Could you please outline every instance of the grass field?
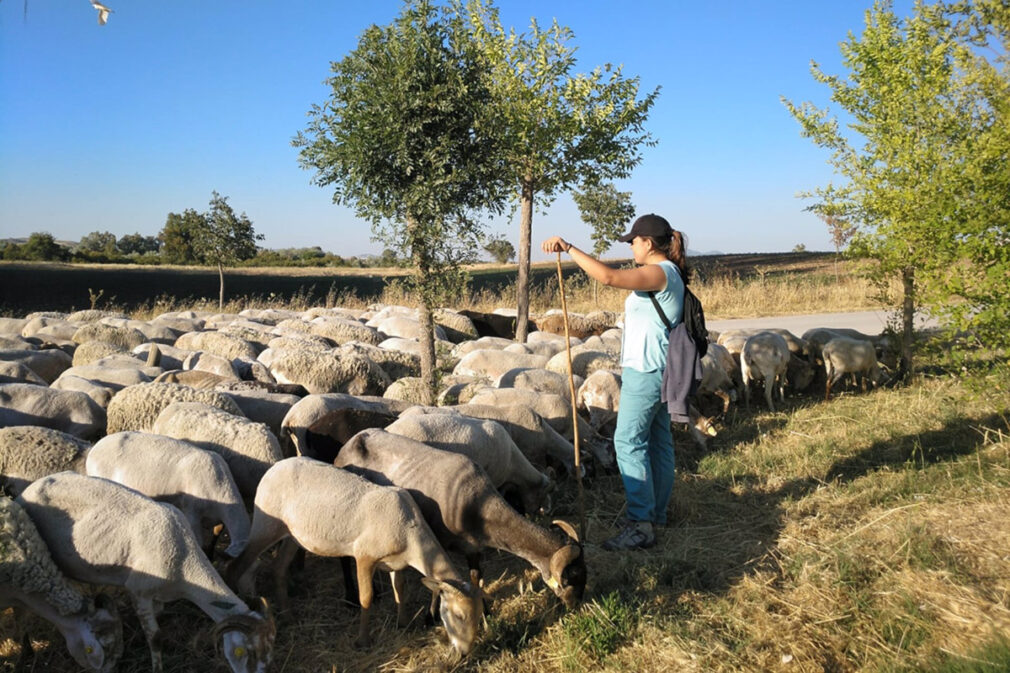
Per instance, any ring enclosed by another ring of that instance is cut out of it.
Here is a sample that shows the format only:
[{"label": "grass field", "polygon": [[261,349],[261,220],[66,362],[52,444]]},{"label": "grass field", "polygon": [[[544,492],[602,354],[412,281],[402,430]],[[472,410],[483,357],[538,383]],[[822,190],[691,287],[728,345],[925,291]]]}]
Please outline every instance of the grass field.
[{"label": "grass field", "polygon": [[[488,552],[483,569],[494,603],[477,650],[461,661],[450,654],[441,628],[394,628],[395,612],[387,578],[376,577],[380,594],[372,619],[375,646],[364,652],[351,647],[358,613],[345,603],[338,561],[310,556],[290,613],[280,615],[272,672],[407,671],[555,672],[620,671],[899,673],[997,672],[1010,670],[1010,362],[1004,353],[974,353],[962,360],[941,344],[922,355],[923,374],[910,385],[863,393],[848,389],[826,403],[818,397],[791,397],[778,412],[734,408],[719,421],[719,434],[704,451],[693,445],[682,427],[674,428],[678,469],[669,527],[659,530],[659,545],[645,552],[605,552],[598,544],[611,534],[624,502],[619,476],[597,476],[586,487],[588,589],[583,606],[567,614],[530,566],[504,553]],[[760,290],[783,284],[779,301],[803,302],[795,287],[821,288],[822,298],[833,296],[831,260],[819,269],[745,274],[701,274],[697,284],[707,310],[723,298],[721,317],[749,311],[768,316]],[[166,672],[225,672],[205,634],[211,622],[191,605],[173,602],[160,620],[166,637]],[[35,671],[76,671],[59,637],[42,625]],[[150,670],[141,627],[125,606],[127,647],[119,670],[128,673]],[[578,521],[574,484],[561,483],[551,517]],[[594,305],[589,283],[569,289],[580,311]],[[537,295],[534,309],[545,310],[554,299],[549,281]],[[734,305],[731,293],[743,288],[755,298],[750,305]],[[419,590],[410,604],[420,613],[428,603]],[[10,612],[0,615],[0,635],[13,626]],[[15,646],[9,639],[0,646],[0,655],[10,655]],[[475,296],[474,305],[502,297]],[[271,586],[264,570],[258,586]]]}]

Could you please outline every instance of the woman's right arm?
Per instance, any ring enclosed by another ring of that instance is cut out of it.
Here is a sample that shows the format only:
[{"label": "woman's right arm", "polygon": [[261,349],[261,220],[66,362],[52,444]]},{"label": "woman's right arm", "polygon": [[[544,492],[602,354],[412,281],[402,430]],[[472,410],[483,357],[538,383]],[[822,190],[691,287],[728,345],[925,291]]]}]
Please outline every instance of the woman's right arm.
[{"label": "woman's right arm", "polygon": [[651,264],[629,269],[614,269],[569,243],[559,236],[553,236],[542,243],[542,251],[547,253],[567,252],[578,265],[592,278],[605,285],[621,289],[641,291],[659,291],[665,289],[667,282],[666,275],[658,265]]}]

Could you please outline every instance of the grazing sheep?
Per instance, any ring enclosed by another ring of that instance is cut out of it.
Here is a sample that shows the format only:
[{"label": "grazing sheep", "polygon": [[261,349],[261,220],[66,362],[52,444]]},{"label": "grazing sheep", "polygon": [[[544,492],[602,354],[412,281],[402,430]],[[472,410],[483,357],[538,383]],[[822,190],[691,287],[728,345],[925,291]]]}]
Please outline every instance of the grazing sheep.
[{"label": "grazing sheep", "polygon": [[107,409],[116,391],[112,388],[94,381],[76,376],[62,376],[50,386],[53,390],[73,391],[85,393],[101,407]]},{"label": "grazing sheep", "polygon": [[28,367],[21,363],[4,361],[0,360],[0,383],[27,383],[45,386],[49,384]]},{"label": "grazing sheep", "polygon": [[21,333],[29,319],[21,318],[0,317],[0,335],[7,337],[20,337]]},{"label": "grazing sheep", "polygon": [[432,312],[433,322],[443,329],[447,340],[453,343],[460,343],[464,341],[478,338],[478,334],[472,320],[465,316],[451,309],[439,308]]},{"label": "grazing sheep", "polygon": [[719,397],[722,402],[722,412],[726,414],[732,401],[736,396],[736,391],[730,375],[723,366],[719,355],[713,352],[710,343],[710,348],[701,359],[702,377],[695,394],[699,396],[708,395]]},{"label": "grazing sheep", "polygon": [[[575,313],[568,313],[568,335],[581,339],[600,334],[613,326],[613,324],[600,321],[609,317],[605,312],[595,312],[594,319]],[[566,335],[564,314],[558,313],[553,313],[539,318],[534,321],[537,330],[558,335]]]},{"label": "grazing sheep", "polygon": [[538,413],[556,430],[570,441],[574,441],[574,423],[577,423],[580,444],[587,448],[603,469],[610,469],[617,465],[611,442],[598,434],[585,420],[578,416],[573,421],[571,401],[557,395],[526,390],[510,389],[487,389],[472,397],[469,404],[486,404],[502,406],[526,405]]},{"label": "grazing sheep", "polygon": [[223,456],[199,448],[185,441],[154,434],[128,431],[106,436],[94,444],[86,456],[86,474],[111,480],[133,489],[155,500],[173,505],[182,512],[208,556],[212,556],[215,537],[211,529],[222,523],[230,536],[230,545],[224,552],[232,558],[237,557],[248,543],[250,523],[241,495]]},{"label": "grazing sheep", "polygon": [[260,480],[269,467],[283,458],[279,441],[266,425],[252,421],[240,415],[234,415],[215,407],[196,402],[176,402],[167,406],[159,415],[152,427],[153,433],[187,441],[201,448],[220,454],[225,460],[243,497],[250,500],[254,497],[256,488]]},{"label": "grazing sheep", "polygon": [[150,382],[154,378],[147,373],[151,369],[143,368],[144,363],[131,355],[121,355],[101,359],[86,365],[75,366],[66,370],[53,382],[52,386],[58,389],[61,379],[72,376],[88,380],[96,384],[109,388],[114,392],[133,385]]},{"label": "grazing sheep", "polygon": [[866,377],[868,377],[874,386],[880,385],[881,377],[881,371],[877,360],[873,342],[839,336],[825,343],[821,351],[824,362],[826,377],[825,400],[830,399],[831,388],[847,373],[857,374],[864,374],[862,381],[862,390],[866,393]]},{"label": "grazing sheep", "polygon": [[[374,328],[387,337],[396,337],[415,340],[421,339],[422,327],[416,316],[416,311],[412,311],[413,315],[392,315],[379,319],[374,318],[366,323],[366,326]],[[446,332],[436,323],[433,327],[434,338],[438,341],[447,341]]]},{"label": "grazing sheep", "polygon": [[563,522],[556,522],[566,534],[558,534],[541,527],[516,512],[499,494],[483,470],[466,456],[432,448],[422,443],[377,429],[361,431],[343,446],[334,464],[354,472],[377,484],[402,487],[411,493],[439,541],[448,549],[457,548],[465,554],[471,569],[478,569],[482,550],[488,547],[504,550],[523,558],[537,569],[546,583],[570,610],[582,600],[587,576],[584,552],[574,528]]},{"label": "grazing sheep", "polygon": [[[412,405],[402,401],[370,396],[356,396],[338,393],[321,395],[309,395],[294,405],[283,420],[280,438],[286,455],[298,455],[312,457],[325,462],[332,462],[342,444],[359,431],[368,428],[384,427],[396,420],[397,416]],[[311,428],[319,422],[328,428],[325,433],[317,433]]]},{"label": "grazing sheep", "polygon": [[76,330],[71,338],[76,344],[82,344],[92,341],[100,341],[114,345],[128,351],[150,340],[144,334],[135,328],[123,327],[115,327],[100,323],[89,323]]},{"label": "grazing sheep", "polygon": [[334,316],[318,316],[310,321],[310,333],[327,338],[339,344],[343,344],[353,341],[369,344],[376,345],[385,339],[385,336],[375,329],[367,326],[356,320],[342,318]]},{"label": "grazing sheep", "polygon": [[210,371],[177,369],[163,372],[153,380],[157,383],[167,383],[184,385],[195,389],[206,390],[216,390],[220,384],[237,380],[233,378],[226,378]]},{"label": "grazing sheep", "polygon": [[72,356],[60,349],[45,349],[39,350],[27,349],[19,350],[0,350],[0,361],[16,362],[22,364],[30,369],[49,384],[50,384],[65,370],[72,366]]},{"label": "grazing sheep", "polygon": [[[64,637],[70,654],[80,666],[90,671],[113,671],[122,652],[122,625],[113,601],[100,593],[93,601],[80,593],[55,565],[49,550],[31,519],[21,506],[9,498],[0,496],[0,610],[11,607],[28,609],[54,625]],[[28,637],[22,637],[22,649],[15,669],[20,670],[32,650]],[[24,620],[18,620],[19,626],[23,628]]]},{"label": "grazing sheep", "polygon": [[207,331],[205,332],[191,332],[183,334],[176,340],[174,347],[185,350],[194,351],[206,351],[226,358],[230,360],[235,358],[244,356],[254,360],[259,352],[259,348],[250,342],[234,336],[215,331]]},{"label": "grazing sheep", "polygon": [[[176,348],[170,345],[149,343],[145,343],[137,347],[132,350],[133,355],[139,358],[143,358],[150,365],[156,365],[162,367],[165,371],[169,370],[182,369],[182,363],[192,351],[185,350]],[[149,360],[153,357],[157,359],[153,363]]]},{"label": "grazing sheep", "polygon": [[616,420],[617,413],[619,409],[621,385],[621,375],[619,371],[600,369],[589,375],[578,389],[576,395],[577,407],[586,411],[589,416],[589,424],[595,431],[600,432],[603,427]]},{"label": "grazing sheep", "polygon": [[381,395],[392,381],[378,364],[364,357],[352,354],[345,354],[333,351],[323,354],[303,349],[291,349],[276,353],[270,365],[270,371],[278,382],[303,385],[311,394],[320,394],[341,392],[355,395]]},{"label": "grazing sheep", "polygon": [[[363,357],[377,364],[393,382],[405,377],[415,377],[420,376],[420,354],[390,349],[356,342],[349,342],[337,348],[335,352],[340,355],[349,354]],[[447,356],[441,352],[442,348],[436,342],[436,358],[441,360]]]},{"label": "grazing sheep", "polygon": [[386,390],[383,394],[383,398],[401,401],[413,404],[424,404],[428,399],[429,391],[427,383],[425,380],[419,377],[404,377],[393,382]]},{"label": "grazing sheep", "polygon": [[536,392],[556,394],[570,400],[572,395],[571,390],[572,382],[577,390],[583,383],[584,379],[576,374],[570,382],[567,372],[561,373],[540,368],[519,368],[505,373],[498,382],[498,387],[505,388],[513,388],[525,390],[532,390]]},{"label": "grazing sheep", "polygon": [[189,354],[183,362],[182,369],[196,371],[205,371],[215,374],[223,379],[232,380],[240,380],[240,377],[236,369],[232,359],[204,351],[196,351]]},{"label": "grazing sheep", "polygon": [[216,623],[213,634],[221,637],[222,649],[233,673],[264,672],[271,657],[275,630],[271,616],[253,611],[229,589],[202,551],[183,515],[173,506],[156,502],[135,491],[108,480],[65,472],[41,478],[29,486],[17,500],[35,523],[57,566],[72,580],[123,587],[132,598],[151,651],[154,673],[163,671],[159,627],[155,617],[160,603],[183,598],[194,603]]},{"label": "grazing sheep", "polygon": [[92,340],[81,344],[75,348],[72,358],[72,364],[74,367],[87,365],[106,357],[108,355],[129,353],[129,350],[120,345],[104,341],[96,340]]},{"label": "grazing sheep", "polygon": [[747,338],[741,353],[741,369],[746,405],[750,404],[749,382],[764,379],[765,383],[765,398],[770,410],[774,411],[772,395],[774,389],[778,390],[780,398],[784,403],[784,390],[790,354],[788,345],[782,335],[772,332],[761,332]]},{"label": "grazing sheep", "polygon": [[86,455],[92,444],[73,435],[46,427],[27,425],[0,428],[0,485],[15,498],[33,481],[47,475],[67,470],[84,474]]},{"label": "grazing sheep", "polygon": [[[607,352],[594,350],[584,345],[571,347],[571,371],[584,379],[597,370],[602,370],[620,369],[620,359]],[[549,361],[544,368],[567,376],[569,369],[569,363],[567,350],[556,354]]]},{"label": "grazing sheep", "polygon": [[496,382],[509,371],[518,368],[543,368],[548,362],[548,358],[544,356],[522,353],[517,353],[501,350],[481,349],[466,353],[455,366],[452,373],[456,375],[483,377]]},{"label": "grazing sheep", "polygon": [[405,623],[404,569],[411,566],[424,576],[423,583],[437,596],[441,595],[441,618],[453,646],[466,655],[474,644],[483,610],[482,590],[478,584],[465,581],[439,543],[412,497],[403,489],[376,485],[352,473],[309,458],[295,457],[280,461],[267,472],[256,495],[250,545],[228,570],[228,578],[235,587],[242,584],[261,553],[279,540],[290,538],[274,565],[275,581],[283,608],[286,601],[286,569],[299,545],[308,551],[323,556],[354,557],[357,563],[358,598],[361,609],[356,645],[363,648],[370,643],[368,623],[373,594],[374,569],[390,570],[398,609],[397,624]]},{"label": "grazing sheep", "polygon": [[805,339],[796,336],[788,330],[780,328],[741,328],[739,329],[727,330],[719,334],[718,339],[718,343],[722,345],[727,341],[735,340],[738,336],[747,338],[763,332],[769,332],[777,334],[781,336],[787,344],[789,351],[801,358],[809,358],[809,345]]},{"label": "grazing sheep", "polygon": [[216,390],[225,394],[234,401],[246,417],[253,421],[265,424],[276,437],[280,438],[283,419],[293,406],[303,398],[299,395],[279,392],[273,392],[267,387],[242,386],[253,382],[224,382],[217,385]]},{"label": "grazing sheep", "polygon": [[198,402],[217,407],[229,413],[242,416],[241,410],[227,395],[211,390],[199,390],[186,385],[160,382],[152,382],[130,386],[117,393],[108,407],[108,434],[129,430],[150,432],[158,416],[165,408],[174,402]]},{"label": "grazing sheep", "polygon": [[86,439],[94,439],[104,433],[106,426],[106,410],[83,392],[60,390],[27,383],[0,384],[0,426],[35,425],[56,429]]},{"label": "grazing sheep", "polygon": [[444,413],[403,415],[384,429],[388,432],[410,438],[435,448],[465,455],[483,468],[493,484],[509,502],[520,505],[515,508],[522,513],[534,514],[546,506],[551,485],[550,479],[534,467],[517,446],[503,426],[494,421],[469,417],[447,409]]}]

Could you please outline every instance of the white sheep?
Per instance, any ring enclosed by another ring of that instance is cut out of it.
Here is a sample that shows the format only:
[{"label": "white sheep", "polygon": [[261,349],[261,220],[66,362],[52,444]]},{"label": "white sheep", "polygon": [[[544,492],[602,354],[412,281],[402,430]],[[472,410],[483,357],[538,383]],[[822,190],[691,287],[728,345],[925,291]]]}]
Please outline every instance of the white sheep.
[{"label": "white sheep", "polygon": [[765,379],[765,398],[770,410],[774,411],[772,390],[778,390],[780,398],[784,403],[784,390],[790,354],[789,347],[785,339],[780,334],[765,331],[747,338],[741,352],[741,372],[745,395],[746,405],[750,405],[750,382]]},{"label": "white sheep", "polygon": [[0,360],[0,383],[28,383],[45,386],[49,384],[32,370],[21,363],[4,361]]},{"label": "white sheep", "polygon": [[567,373],[561,373],[541,368],[518,368],[505,373],[498,382],[498,387],[505,388],[513,388],[525,390],[532,390],[536,392],[557,394],[569,400],[571,399],[571,388],[573,383],[576,390],[585,382],[581,376],[576,375],[570,380]]},{"label": "white sheep", "polygon": [[203,332],[189,332],[181,335],[174,344],[175,348],[192,351],[205,351],[219,355],[228,359],[244,356],[254,360],[260,349],[252,343],[241,338],[215,331],[205,331]]},{"label": "white sheep", "polygon": [[618,371],[602,369],[595,371],[589,375],[578,389],[576,396],[577,406],[588,413],[590,426],[598,432],[609,423],[615,420],[620,403],[621,375]]},{"label": "white sheep", "polygon": [[49,348],[40,350],[30,349],[0,350],[0,360],[23,364],[48,383],[52,383],[62,372],[72,366],[72,356],[62,350]]},{"label": "white sheep", "polygon": [[[0,611],[9,607],[28,609],[53,624],[64,637],[70,654],[79,665],[90,671],[113,671],[123,650],[121,622],[114,603],[101,593],[93,601],[80,593],[55,565],[49,550],[32,521],[19,504],[0,495]],[[26,636],[15,668],[19,671],[30,652],[30,642]],[[24,627],[24,621],[18,620],[19,626]]]},{"label": "white sheep", "polygon": [[289,538],[273,567],[282,607],[286,601],[286,570],[299,546],[312,553],[325,556],[354,557],[357,563],[358,598],[361,609],[356,645],[363,648],[370,642],[368,625],[373,593],[373,576],[376,569],[391,571],[399,625],[405,621],[404,568],[412,567],[424,576],[423,582],[436,596],[441,595],[441,618],[453,646],[465,655],[472,648],[483,612],[482,590],[478,584],[466,582],[439,543],[410,494],[403,489],[376,485],[352,473],[309,458],[293,457],[277,463],[266,474],[256,495],[252,532],[249,546],[227,571],[232,585],[241,586],[261,553],[280,540]]},{"label": "white sheep", "polygon": [[[608,352],[595,350],[584,344],[571,348],[571,371],[576,375],[585,379],[595,371],[603,369],[620,369],[620,359]],[[546,369],[568,376],[569,368],[569,352],[565,351],[559,352],[551,358],[545,366]]]},{"label": "white sheep", "polygon": [[469,404],[487,404],[501,406],[526,405],[542,416],[553,428],[570,441],[574,441],[575,428],[578,427],[580,448],[586,447],[603,469],[609,469],[615,466],[616,459],[611,442],[594,431],[587,421],[580,416],[573,418],[571,401],[557,395],[526,390],[503,388],[498,389],[490,388],[475,395],[470,399]]},{"label": "white sheep", "polygon": [[83,392],[59,390],[26,383],[0,384],[0,427],[22,425],[38,425],[55,429],[86,439],[94,439],[104,433],[107,419],[106,410]]},{"label": "white sheep", "polygon": [[341,353],[335,350],[321,353],[306,349],[286,349],[274,354],[269,368],[278,383],[301,384],[312,394],[319,394],[341,392],[356,395],[381,395],[391,382],[389,377],[378,364],[367,358],[352,354]]},{"label": "white sheep", "polygon": [[50,428],[29,425],[0,428],[0,485],[15,498],[33,481],[47,475],[68,470],[84,474],[86,457],[91,443],[73,435]]},{"label": "white sheep", "polygon": [[446,549],[458,549],[466,555],[471,569],[479,569],[480,553],[488,547],[504,550],[523,558],[537,569],[546,583],[570,610],[582,600],[587,575],[584,553],[575,530],[568,523],[556,521],[563,533],[546,530],[516,512],[498,493],[483,470],[466,456],[433,448],[419,442],[377,429],[369,429],[357,434],[343,446],[334,464],[352,471],[380,485],[394,485],[406,489],[412,494],[435,535]]},{"label": "white sheep", "polygon": [[385,427],[396,419],[398,415],[412,405],[402,401],[370,396],[356,396],[339,393],[308,395],[292,406],[282,422],[280,439],[286,456],[294,454],[311,457],[327,462],[332,462],[342,444],[359,431],[366,428]]},{"label": "white sheep", "polygon": [[876,356],[874,344],[869,341],[841,336],[836,336],[823,345],[821,352],[824,362],[826,377],[825,400],[829,400],[832,387],[847,373],[858,374],[864,374],[862,381],[862,390],[866,393],[866,377],[868,377],[874,386],[879,385],[882,377],[881,372]]},{"label": "white sheep", "polygon": [[279,441],[266,425],[252,421],[240,415],[234,415],[215,407],[195,402],[178,402],[169,405],[161,412],[151,428],[153,433],[187,441],[201,448],[220,454],[225,460],[243,497],[250,500],[254,497],[257,485],[270,466],[283,458]]},{"label": "white sheep", "polygon": [[157,501],[172,504],[183,513],[208,556],[212,555],[215,538],[212,529],[219,524],[224,524],[231,540],[225,554],[235,559],[248,543],[250,522],[242,497],[227,464],[222,456],[199,448],[185,441],[154,434],[128,431],[105,436],[88,451],[85,464],[86,474],[111,480],[133,489]]},{"label": "white sheep", "polygon": [[241,410],[247,418],[253,421],[266,424],[276,437],[280,438],[283,419],[293,406],[302,399],[299,395],[279,392],[273,392],[267,388],[254,387],[251,382],[222,382],[217,385],[215,389],[231,398]]},{"label": "white sheep", "polygon": [[130,594],[151,650],[153,671],[162,672],[161,640],[156,615],[161,603],[182,598],[192,602],[215,621],[214,636],[220,636],[224,654],[234,673],[264,673],[271,658],[275,629],[271,616],[253,611],[225,584],[202,551],[183,515],[175,507],[154,501],[133,490],[104,479],[63,472],[34,481],[17,500],[36,524],[58,567],[72,580],[122,587]]},{"label": "white sheep", "polygon": [[497,381],[509,371],[518,368],[544,368],[548,361],[546,356],[491,349],[480,349],[465,353],[451,372],[455,375],[463,375],[488,378],[497,386]]},{"label": "white sheep", "polygon": [[166,407],[175,402],[198,402],[217,407],[229,413],[242,416],[240,408],[225,394],[210,390],[201,390],[180,384],[160,382],[138,384],[127,387],[115,395],[108,408],[108,434],[128,430],[151,431],[158,416]]},{"label": "white sheep", "polygon": [[408,410],[394,422],[385,428],[387,432],[411,438],[432,447],[465,455],[483,468],[493,484],[510,503],[517,504],[520,512],[530,514],[538,512],[548,504],[548,495],[552,485],[550,479],[531,464],[502,425],[494,421],[469,417],[452,410],[445,410],[441,413],[412,413]]}]

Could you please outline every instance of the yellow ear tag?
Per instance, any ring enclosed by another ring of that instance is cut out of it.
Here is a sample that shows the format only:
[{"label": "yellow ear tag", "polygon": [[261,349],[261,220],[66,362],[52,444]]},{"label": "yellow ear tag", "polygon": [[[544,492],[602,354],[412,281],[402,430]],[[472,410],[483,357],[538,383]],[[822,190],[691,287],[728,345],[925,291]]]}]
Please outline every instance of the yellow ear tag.
[{"label": "yellow ear tag", "polygon": [[237,657],[244,657],[246,654],[246,650],[244,647],[238,646],[240,647],[236,647],[233,651],[233,654]]},{"label": "yellow ear tag", "polygon": [[92,654],[94,650],[93,649],[91,646],[86,646],[85,649],[85,653],[88,654]]},{"label": "yellow ear tag", "polygon": [[559,583],[554,577],[550,577],[546,580],[546,584],[553,590],[557,590],[559,587]]}]

